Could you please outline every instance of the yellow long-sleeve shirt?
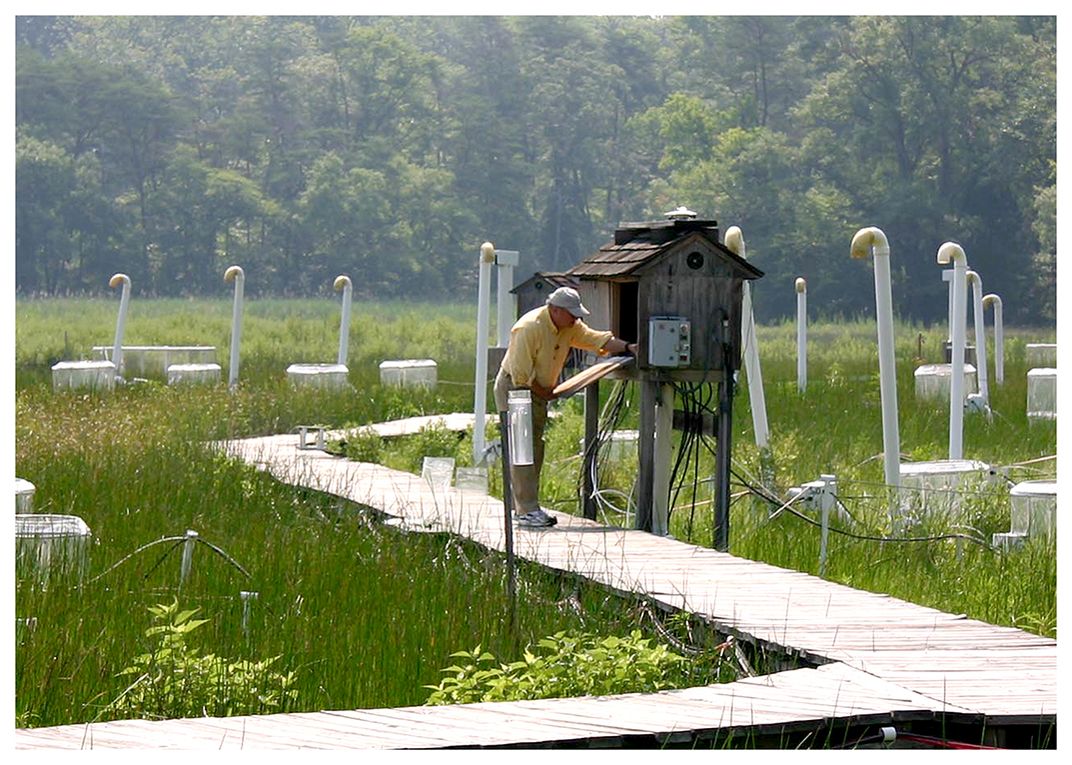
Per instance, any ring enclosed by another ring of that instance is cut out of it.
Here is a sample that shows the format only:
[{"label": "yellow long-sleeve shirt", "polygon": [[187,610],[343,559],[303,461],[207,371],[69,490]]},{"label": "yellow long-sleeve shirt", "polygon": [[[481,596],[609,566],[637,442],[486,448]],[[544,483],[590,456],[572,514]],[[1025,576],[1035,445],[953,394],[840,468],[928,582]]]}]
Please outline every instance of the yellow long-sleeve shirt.
[{"label": "yellow long-sleeve shirt", "polygon": [[556,328],[546,305],[527,312],[512,327],[509,345],[501,366],[510,376],[515,385],[529,387],[534,382],[548,388],[553,388],[561,373],[570,349],[574,347],[597,352],[604,356],[603,346],[613,337],[612,331],[595,331],[579,319],[571,326],[560,330]]}]

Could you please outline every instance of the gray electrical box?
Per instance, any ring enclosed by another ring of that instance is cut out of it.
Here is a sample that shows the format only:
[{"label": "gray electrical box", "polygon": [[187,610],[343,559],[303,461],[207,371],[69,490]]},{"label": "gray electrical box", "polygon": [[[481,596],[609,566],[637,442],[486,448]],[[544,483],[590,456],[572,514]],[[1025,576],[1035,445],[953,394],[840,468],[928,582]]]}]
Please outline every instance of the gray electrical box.
[{"label": "gray electrical box", "polygon": [[687,318],[676,316],[654,316],[649,319],[648,346],[648,364],[654,367],[669,368],[689,367],[691,360],[691,323]]}]

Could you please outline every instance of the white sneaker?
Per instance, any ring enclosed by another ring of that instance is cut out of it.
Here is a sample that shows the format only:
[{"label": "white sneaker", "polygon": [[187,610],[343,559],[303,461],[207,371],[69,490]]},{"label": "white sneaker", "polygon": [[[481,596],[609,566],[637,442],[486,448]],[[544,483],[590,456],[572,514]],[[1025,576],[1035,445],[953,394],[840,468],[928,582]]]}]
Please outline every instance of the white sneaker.
[{"label": "white sneaker", "polygon": [[543,528],[553,526],[557,523],[557,519],[551,516],[541,509],[536,509],[518,517],[516,522],[519,527],[538,528]]}]

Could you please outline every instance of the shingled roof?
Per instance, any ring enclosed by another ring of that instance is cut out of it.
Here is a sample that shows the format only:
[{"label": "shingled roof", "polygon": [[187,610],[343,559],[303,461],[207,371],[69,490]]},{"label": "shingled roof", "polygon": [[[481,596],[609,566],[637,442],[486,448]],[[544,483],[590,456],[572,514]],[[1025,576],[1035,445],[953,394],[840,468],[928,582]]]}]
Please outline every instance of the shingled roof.
[{"label": "shingled roof", "polygon": [[597,251],[566,272],[571,277],[621,277],[633,275],[647,264],[655,261],[664,253],[685,243],[690,239],[702,239],[717,249],[720,253],[743,269],[745,278],[759,278],[763,273],[718,242],[717,221],[692,219],[634,223],[623,223],[615,232],[614,240],[604,245]]},{"label": "shingled roof", "polygon": [[516,285],[516,286],[509,291],[516,294],[535,281],[541,280],[554,287],[577,287],[578,283],[577,279],[564,273],[556,272],[537,271],[533,275]]}]

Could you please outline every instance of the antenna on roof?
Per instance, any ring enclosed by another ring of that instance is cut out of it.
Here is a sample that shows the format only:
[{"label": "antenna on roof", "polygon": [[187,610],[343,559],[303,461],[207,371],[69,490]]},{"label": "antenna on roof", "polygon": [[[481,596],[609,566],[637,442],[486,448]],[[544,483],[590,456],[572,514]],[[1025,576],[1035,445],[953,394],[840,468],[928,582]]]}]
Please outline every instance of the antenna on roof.
[{"label": "antenna on roof", "polygon": [[674,210],[664,213],[665,217],[669,220],[673,221],[678,220],[691,220],[696,219],[697,214],[684,206],[680,206]]}]

